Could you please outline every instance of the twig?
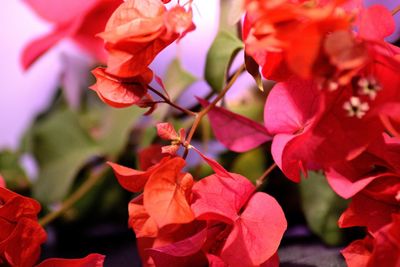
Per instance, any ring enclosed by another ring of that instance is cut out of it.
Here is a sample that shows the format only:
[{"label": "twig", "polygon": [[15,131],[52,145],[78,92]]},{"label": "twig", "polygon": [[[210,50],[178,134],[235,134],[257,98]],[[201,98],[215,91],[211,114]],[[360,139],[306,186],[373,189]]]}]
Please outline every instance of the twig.
[{"label": "twig", "polygon": [[[240,75],[245,69],[245,65],[243,64],[234,74],[232,77],[223,89],[213,101],[205,108],[198,113],[196,115],[195,120],[186,139],[186,144],[190,144],[194,134],[202,119],[212,108],[214,108],[217,103],[222,99],[232,86]],[[188,148],[186,147],[183,157],[184,158],[186,158],[188,153]]]},{"label": "twig", "polygon": [[400,11],[400,5],[396,6],[391,12],[392,16],[394,16],[396,14]]},{"label": "twig", "polygon": [[164,103],[165,103],[191,116],[195,116],[198,114],[196,113],[191,111],[178,105],[174,103],[167,97],[154,88],[149,85],[148,84],[148,89],[150,90],[161,98],[163,99]]},{"label": "twig", "polygon": [[266,179],[271,172],[277,167],[276,163],[274,163],[256,180],[256,188],[259,189],[266,180]]}]

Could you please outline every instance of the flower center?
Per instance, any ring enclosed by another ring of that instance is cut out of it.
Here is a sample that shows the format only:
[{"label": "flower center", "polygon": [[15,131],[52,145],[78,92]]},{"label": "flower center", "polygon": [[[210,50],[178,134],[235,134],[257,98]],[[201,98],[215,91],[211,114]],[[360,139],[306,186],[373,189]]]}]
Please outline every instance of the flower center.
[{"label": "flower center", "polygon": [[369,109],[369,106],[367,102],[361,102],[360,98],[355,96],[352,96],[348,101],[344,103],[343,108],[348,112],[348,116],[351,117],[353,117],[362,118],[366,113]]},{"label": "flower center", "polygon": [[359,94],[364,95],[366,95],[370,97],[370,99],[374,100],[376,96],[378,91],[381,90],[381,86],[380,85],[375,78],[371,77],[367,78],[365,77],[363,77],[358,80]]}]

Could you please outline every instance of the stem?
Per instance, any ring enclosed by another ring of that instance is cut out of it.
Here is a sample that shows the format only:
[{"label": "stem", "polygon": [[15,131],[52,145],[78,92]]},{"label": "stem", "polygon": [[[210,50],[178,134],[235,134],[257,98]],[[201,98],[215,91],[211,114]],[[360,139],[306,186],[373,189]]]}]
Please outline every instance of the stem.
[{"label": "stem", "polygon": [[105,171],[109,168],[104,164],[103,164],[100,170],[94,170],[86,181],[62,203],[61,208],[46,215],[39,220],[39,225],[44,226],[48,224],[57,218],[72,207],[78,201],[88,192],[92,189],[103,176]]},{"label": "stem", "polygon": [[172,102],[169,98],[165,96],[157,90],[152,87],[149,85],[148,84],[148,89],[150,90],[161,98],[163,99],[164,103],[168,104],[173,107],[182,112],[187,114],[191,116],[196,116],[196,113],[191,111],[176,104]]},{"label": "stem", "polygon": [[396,6],[391,12],[392,16],[394,16],[396,14],[400,11],[400,5]]},{"label": "stem", "polygon": [[[245,69],[245,65],[243,64],[234,74],[229,80],[225,87],[223,89],[215,99],[205,108],[198,113],[196,114],[194,122],[186,139],[186,144],[190,144],[194,134],[202,119],[211,109],[215,107],[215,106],[225,95],[236,81],[237,79],[240,75]],[[185,159],[187,156],[188,152],[188,148],[186,147],[183,157]]]},{"label": "stem", "polygon": [[274,163],[256,180],[256,187],[258,190],[261,186],[266,180],[266,179],[271,172],[278,166],[276,165],[278,164]]}]

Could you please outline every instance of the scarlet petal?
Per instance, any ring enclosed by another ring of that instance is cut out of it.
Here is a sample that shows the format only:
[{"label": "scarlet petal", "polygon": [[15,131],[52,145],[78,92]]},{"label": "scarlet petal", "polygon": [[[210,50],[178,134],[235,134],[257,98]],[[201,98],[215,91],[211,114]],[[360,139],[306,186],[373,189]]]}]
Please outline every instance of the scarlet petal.
[{"label": "scarlet petal", "polygon": [[343,250],[341,252],[345,259],[348,266],[351,267],[360,267],[367,266],[368,264],[369,258],[370,258],[373,246],[373,242],[372,237],[368,236],[365,239],[361,240],[357,240],[353,242],[347,247]]},{"label": "scarlet petal", "polygon": [[0,249],[11,266],[15,266],[28,267],[33,266],[38,259],[40,255],[40,247],[46,240],[46,234],[43,228],[34,220],[29,218],[23,217],[19,219],[17,225],[13,231],[8,238],[0,243]]},{"label": "scarlet petal", "polygon": [[209,157],[208,157],[195,147],[191,147],[203,158],[203,160],[207,162],[207,163],[213,170],[216,174],[221,176],[224,177],[232,177],[230,173],[222,166],[216,161],[213,159]]},{"label": "scarlet petal", "polygon": [[375,233],[381,229],[384,226],[390,223],[392,213],[400,212],[400,208],[396,205],[391,205],[371,198],[360,193],[353,197],[351,202],[348,208],[341,216],[338,223],[340,227],[344,228],[347,227],[362,226],[366,226],[371,233]]},{"label": "scarlet petal", "polygon": [[[272,139],[266,128],[258,123],[243,116],[234,113],[220,107],[214,107],[207,113],[210,120],[213,131],[217,139],[229,149],[236,152],[244,152],[257,147],[261,144],[266,142]],[[206,107],[209,103],[203,99],[198,99],[202,106]]]},{"label": "scarlet petal", "polygon": [[140,76],[135,77],[132,81],[126,82],[117,79],[107,74],[104,68],[97,68],[92,72],[97,80],[96,84],[92,85],[91,89],[95,90],[101,99],[106,103],[113,107],[120,108],[130,106],[134,104],[138,104],[147,91],[146,84],[151,81],[152,72],[148,69]]},{"label": "scarlet petal", "polygon": [[179,139],[179,137],[172,124],[170,123],[158,123],[157,126],[157,133],[159,137],[165,140],[174,140]]},{"label": "scarlet petal", "polygon": [[164,157],[168,155],[162,154],[161,148],[162,146],[158,144],[153,144],[151,146],[141,150],[138,152],[139,162],[139,166],[141,170],[146,170],[150,167],[158,163],[162,160],[163,156]]},{"label": "scarlet petal", "polygon": [[280,259],[279,258],[278,253],[275,253],[274,255],[262,264],[261,263],[260,267],[279,267],[280,263]]},{"label": "scarlet petal", "polygon": [[156,222],[150,216],[143,205],[143,193],[137,197],[130,202],[128,206],[129,217],[129,221],[128,223],[131,228],[135,231],[136,238],[149,237],[157,237],[158,232],[158,228]]},{"label": "scarlet petal", "polygon": [[359,32],[360,36],[366,39],[378,40],[382,40],[393,33],[395,29],[395,22],[391,13],[387,8],[382,5],[374,5],[362,10],[359,16],[359,20],[357,23],[359,28]]},{"label": "scarlet petal", "polygon": [[74,33],[77,29],[77,25],[76,23],[67,27],[59,28],[48,34],[44,36],[34,40],[27,45],[24,49],[22,53],[21,61],[23,69],[26,70],[40,57],[62,39],[69,36]]},{"label": "scarlet petal", "polygon": [[236,220],[239,211],[254,191],[255,189],[254,185],[247,179],[241,175],[230,173],[231,177],[222,176],[215,174],[202,179],[193,186],[193,203],[191,206],[198,220],[213,220],[222,221],[231,224]]},{"label": "scarlet petal", "polygon": [[62,24],[63,23],[69,22],[75,18],[79,13],[85,13],[96,4],[99,0],[89,0],[83,2],[79,0],[61,1],[51,1],[49,2],[45,0],[25,0],[26,3],[32,7],[39,16],[51,22],[58,23]]},{"label": "scarlet petal", "polygon": [[267,194],[258,192],[252,196],[240,217],[235,222],[234,227],[227,240],[221,253],[221,258],[230,266],[256,266],[262,264],[274,255],[277,250],[283,235],[287,227],[287,223],[282,209],[275,199]]},{"label": "scarlet petal", "polygon": [[25,197],[22,196],[5,188],[0,187],[0,203],[4,203],[0,207],[0,217],[6,218],[9,221],[13,222],[17,222],[23,217],[30,218],[36,220],[38,214],[41,208],[39,203],[35,200],[31,198]]},{"label": "scarlet petal", "polygon": [[156,265],[161,267],[178,266],[195,266],[201,267],[207,265],[207,260],[204,254],[201,249],[207,237],[207,232],[205,228],[194,235],[188,238],[169,245],[150,249],[148,252],[154,261]]},{"label": "scarlet petal", "polygon": [[320,93],[314,84],[311,82],[293,78],[286,82],[282,83],[278,83],[274,86],[269,95],[266,102],[264,112],[264,121],[266,129],[272,134],[285,133],[290,134],[294,134],[302,131],[318,110],[320,98]]},{"label": "scarlet petal", "polygon": [[[293,46],[287,52],[286,57],[288,64],[292,71],[298,75],[303,78],[310,78],[313,66],[319,53],[321,38],[318,28],[316,24],[310,24],[301,31],[297,32],[296,37],[292,40]],[[305,35],[308,38],[304,38]]]},{"label": "scarlet petal", "polygon": [[190,9],[187,11],[182,7],[178,5],[174,7],[167,11],[164,17],[165,25],[168,31],[172,33],[176,33],[181,35],[185,35],[187,31],[190,31],[194,29],[194,26],[192,20],[192,12]]},{"label": "scarlet petal", "polygon": [[79,259],[72,259],[52,258],[48,259],[37,265],[35,266],[38,267],[56,267],[54,266],[61,267],[103,267],[105,256],[100,254],[89,254],[89,255],[83,258]]},{"label": "scarlet petal", "polygon": [[114,12],[108,21],[104,32],[98,35],[108,42],[116,43],[124,39],[132,39],[136,42],[135,38],[146,36],[153,33],[159,34],[159,31],[162,30],[163,23],[162,22],[162,15],[165,13],[166,9],[159,0],[129,0],[122,3]]},{"label": "scarlet petal", "polygon": [[152,218],[156,221],[158,226],[161,228],[166,225],[173,224],[178,224],[189,223],[194,219],[194,215],[186,198],[186,194],[191,188],[193,184],[193,177],[188,173],[181,173],[181,169],[185,166],[185,161],[181,158],[176,157],[170,160],[153,172],[145,186],[144,191],[144,206]]},{"label": "scarlet petal", "polygon": [[175,40],[173,39],[164,40],[158,39],[149,42],[143,43],[134,43],[126,41],[122,41],[114,45],[106,45],[109,55],[107,65],[107,72],[113,75],[118,77],[127,78],[139,75],[148,69],[148,66],[161,51]]},{"label": "scarlet petal", "polygon": [[115,163],[110,162],[106,163],[112,167],[118,181],[123,188],[129,191],[134,192],[140,192],[144,187],[149,177],[151,172],[145,171],[140,171],[123,166]]},{"label": "scarlet petal", "polygon": [[326,174],[327,178],[328,181],[330,185],[335,192],[342,197],[347,199],[353,196],[364,188],[370,183],[374,180],[380,177],[380,175],[375,176],[371,176],[353,181],[332,170]]}]

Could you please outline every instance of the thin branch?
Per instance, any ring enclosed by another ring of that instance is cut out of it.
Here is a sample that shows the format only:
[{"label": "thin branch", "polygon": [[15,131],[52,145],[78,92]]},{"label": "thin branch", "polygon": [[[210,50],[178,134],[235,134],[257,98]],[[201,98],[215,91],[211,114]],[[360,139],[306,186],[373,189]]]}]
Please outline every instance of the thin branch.
[{"label": "thin branch", "polygon": [[[194,134],[202,119],[211,109],[215,107],[215,106],[225,95],[236,81],[237,79],[240,75],[245,69],[245,65],[243,64],[234,74],[229,80],[229,81],[223,89],[218,95],[209,105],[198,113],[196,115],[195,120],[186,139],[186,144],[190,144]],[[188,148],[186,148],[184,153],[183,158],[186,158],[188,153]]]},{"label": "thin branch", "polygon": [[391,12],[392,16],[394,16],[396,14],[400,11],[400,5],[396,6]]},{"label": "thin branch", "polygon": [[178,110],[191,116],[196,116],[197,113],[191,111],[178,105],[174,103],[167,97],[154,88],[149,85],[148,84],[148,89],[150,90],[161,98],[163,99],[164,103],[165,103],[177,109]]},{"label": "thin branch", "polygon": [[271,172],[278,166],[276,165],[278,164],[274,163],[256,180],[256,188],[259,189],[263,184],[266,180],[266,179]]}]

